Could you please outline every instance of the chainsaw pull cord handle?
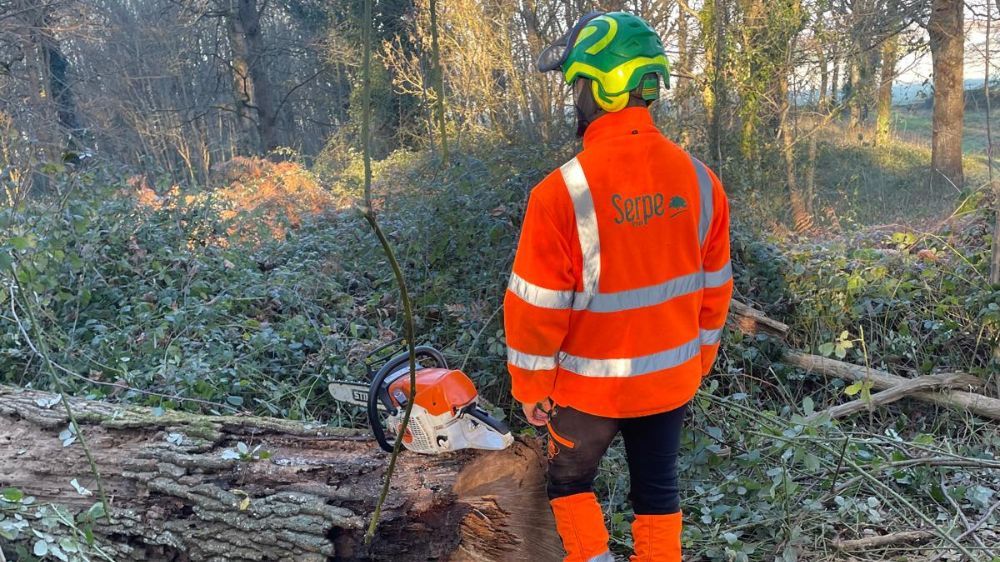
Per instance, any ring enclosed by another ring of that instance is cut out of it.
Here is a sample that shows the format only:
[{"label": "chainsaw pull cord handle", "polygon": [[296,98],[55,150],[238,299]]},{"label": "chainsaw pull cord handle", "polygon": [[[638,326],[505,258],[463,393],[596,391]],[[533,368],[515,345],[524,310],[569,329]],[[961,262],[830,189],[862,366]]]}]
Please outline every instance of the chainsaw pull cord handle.
[{"label": "chainsaw pull cord handle", "polygon": [[[409,362],[409,353],[402,353],[391,359],[380,368],[373,377],[369,389],[367,407],[368,420],[373,434],[380,447],[387,452],[393,452],[394,442],[389,442],[385,434],[385,430],[378,416],[378,401],[381,400],[390,414],[394,415],[398,414],[398,410],[392,402],[384,383],[386,378],[398,370]],[[437,350],[428,346],[417,346],[415,350],[415,356],[419,363],[419,357],[430,357],[440,368],[447,368],[446,358]],[[403,376],[409,376],[408,370]],[[417,369],[421,368],[418,363]]]}]

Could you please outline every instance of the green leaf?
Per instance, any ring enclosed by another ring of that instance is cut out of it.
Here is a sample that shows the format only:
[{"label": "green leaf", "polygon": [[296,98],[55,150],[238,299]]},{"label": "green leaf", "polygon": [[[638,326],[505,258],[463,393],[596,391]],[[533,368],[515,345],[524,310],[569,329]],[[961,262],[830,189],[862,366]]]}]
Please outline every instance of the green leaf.
[{"label": "green leaf", "polygon": [[99,501],[93,504],[86,512],[88,516],[95,520],[100,518],[105,517],[106,513],[103,503]]},{"label": "green leaf", "polygon": [[819,352],[821,355],[828,356],[833,353],[835,344],[831,342],[827,343],[819,345]]},{"label": "green leaf", "polygon": [[862,389],[863,383],[859,381],[854,383],[853,383],[845,388],[844,391],[845,394],[852,397],[859,393]]},{"label": "green leaf", "polygon": [[33,551],[34,555],[39,557],[43,557],[47,555],[49,550],[48,543],[45,541],[40,539],[35,542],[33,547]]},{"label": "green leaf", "polygon": [[32,240],[27,237],[14,237],[9,240],[9,242],[14,249],[19,250],[24,250],[32,246]]},{"label": "green leaf", "polygon": [[0,491],[0,496],[6,501],[12,503],[18,503],[23,499],[24,495],[22,491],[16,488],[6,488]]},{"label": "green leaf", "polygon": [[807,396],[803,399],[802,404],[803,410],[806,415],[811,415],[814,411],[814,402],[812,398]]}]

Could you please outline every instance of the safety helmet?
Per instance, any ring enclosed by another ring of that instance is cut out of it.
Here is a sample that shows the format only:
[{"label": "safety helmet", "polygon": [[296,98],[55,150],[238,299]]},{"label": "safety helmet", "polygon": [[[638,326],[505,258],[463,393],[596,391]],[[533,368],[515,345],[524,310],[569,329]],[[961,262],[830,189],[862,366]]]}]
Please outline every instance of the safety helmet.
[{"label": "safety helmet", "polygon": [[593,95],[599,107],[605,111],[612,112],[622,110],[628,103],[629,93],[642,85],[639,93],[644,100],[651,101],[658,97],[658,81],[649,74],[659,75],[669,89],[669,66],[660,37],[642,18],[630,13],[593,11],[581,17],[571,29],[540,54],[537,63],[538,71],[545,72],[560,69],[567,84],[581,77],[588,78],[592,81]]}]

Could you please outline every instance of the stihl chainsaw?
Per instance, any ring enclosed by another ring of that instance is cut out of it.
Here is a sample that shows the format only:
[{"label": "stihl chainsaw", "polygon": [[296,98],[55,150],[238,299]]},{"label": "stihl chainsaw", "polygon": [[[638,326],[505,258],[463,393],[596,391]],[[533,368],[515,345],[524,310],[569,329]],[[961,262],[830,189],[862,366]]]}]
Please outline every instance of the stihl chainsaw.
[{"label": "stihl chainsaw", "polygon": [[[430,346],[417,346],[416,351],[416,391],[410,419],[402,438],[404,448],[418,453],[435,454],[469,448],[500,450],[512,445],[513,438],[506,424],[492,416],[478,405],[478,394],[472,381],[462,371],[449,369],[443,354]],[[330,382],[328,389],[337,401],[366,407],[368,420],[377,442],[386,451],[392,451],[404,416],[405,407],[410,395],[409,357],[407,352],[391,354],[402,346],[399,340],[376,349],[365,358],[365,365],[370,384],[341,381]],[[392,435],[387,437],[387,427]]]}]

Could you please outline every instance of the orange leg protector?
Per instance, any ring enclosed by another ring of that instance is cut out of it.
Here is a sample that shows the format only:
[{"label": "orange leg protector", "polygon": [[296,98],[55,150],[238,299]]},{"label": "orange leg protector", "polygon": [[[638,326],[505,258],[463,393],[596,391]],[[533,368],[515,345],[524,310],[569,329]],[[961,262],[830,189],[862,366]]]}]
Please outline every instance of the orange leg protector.
[{"label": "orange leg protector", "polygon": [[635,554],[630,558],[631,562],[681,562],[681,544],[682,514],[680,512],[666,515],[636,515],[632,527],[635,550]]},{"label": "orange leg protector", "polygon": [[557,529],[567,554],[563,562],[614,562],[608,548],[609,535],[604,523],[603,514],[594,494],[589,492],[552,499],[551,504],[556,522]]}]

